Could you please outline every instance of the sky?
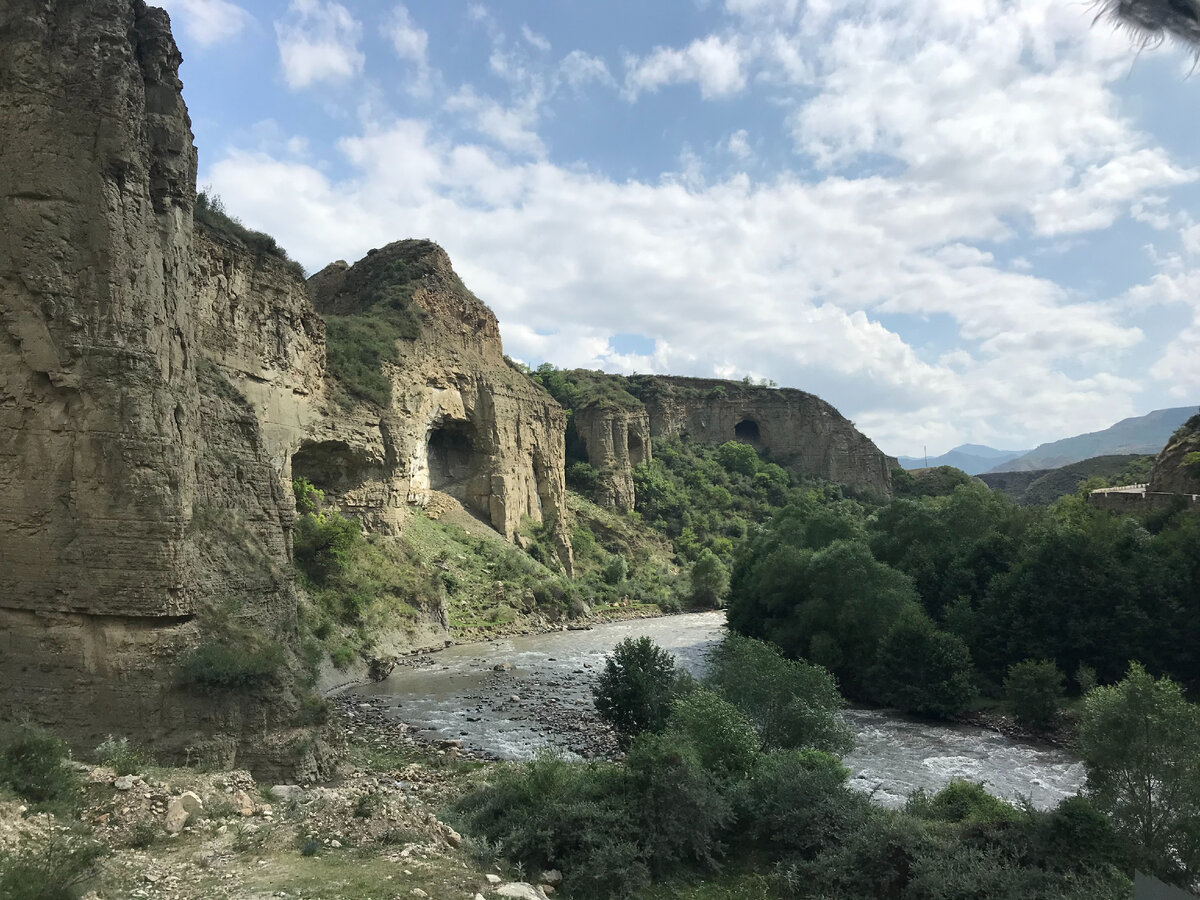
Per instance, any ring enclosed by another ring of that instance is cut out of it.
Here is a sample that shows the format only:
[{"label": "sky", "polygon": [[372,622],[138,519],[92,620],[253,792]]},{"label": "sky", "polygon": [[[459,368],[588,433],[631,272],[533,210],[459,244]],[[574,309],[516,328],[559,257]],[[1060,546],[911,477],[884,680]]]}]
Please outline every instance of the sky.
[{"label": "sky", "polygon": [[815,393],[834,405],[889,454],[936,454],[967,441],[1013,450],[1108,426],[1123,417],[1200,402],[1200,85],[1189,54],[1168,46],[1140,50],[1082,0],[510,0],[478,3],[452,0],[165,0],[184,59],[181,74],[200,157],[199,181],[248,226],[268,232],[311,271],[401,238],[430,238],[445,248],[466,284],[497,313],[507,354],[532,365],[765,380]]}]

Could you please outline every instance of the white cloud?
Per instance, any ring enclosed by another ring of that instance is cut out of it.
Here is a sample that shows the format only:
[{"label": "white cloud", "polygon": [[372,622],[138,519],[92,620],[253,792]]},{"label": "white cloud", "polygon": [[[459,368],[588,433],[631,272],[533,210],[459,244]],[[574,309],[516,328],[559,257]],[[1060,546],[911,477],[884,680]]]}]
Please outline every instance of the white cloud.
[{"label": "white cloud", "polygon": [[342,4],[320,0],[291,0],[285,19],[276,22],[275,28],[282,67],[287,85],[295,91],[323,81],[344,81],[359,74],[363,69],[365,58],[357,46],[362,34],[362,26]]},{"label": "white cloud", "polygon": [[725,145],[728,152],[740,161],[746,161],[750,159],[754,156],[754,152],[749,142],[747,129],[740,129],[729,136]]},{"label": "white cloud", "polygon": [[188,37],[204,48],[236,38],[253,19],[246,10],[228,0],[159,0],[158,4],[173,15],[179,14],[183,21],[183,28]]},{"label": "white cloud", "polygon": [[423,66],[427,65],[428,33],[414,23],[408,10],[403,4],[397,4],[384,27],[384,32],[392,43],[398,58]]},{"label": "white cloud", "polygon": [[576,49],[567,54],[559,64],[559,74],[574,89],[579,90],[591,83],[611,86],[615,85],[615,81],[603,59],[589,54],[581,50]]},{"label": "white cloud", "polygon": [[534,127],[537,121],[540,98],[537,94],[529,95],[518,105],[507,107],[492,98],[477,94],[470,86],[461,88],[446,101],[447,111],[466,114],[470,118],[473,129],[492,139],[508,150],[522,155],[539,156],[544,155],[544,146]]},{"label": "white cloud", "polygon": [[626,61],[625,94],[630,99],[635,99],[640,93],[657,91],[661,86],[694,82],[699,85],[702,96],[707,99],[732,95],[742,90],[746,83],[741,52],[736,43],[713,35],[694,41],[684,49],[658,47],[642,59],[631,55]]},{"label": "white cloud", "polygon": [[522,35],[527,42],[537,49],[543,52],[549,52],[551,49],[551,43],[545,36],[535,32],[526,25],[522,25],[521,30]]}]

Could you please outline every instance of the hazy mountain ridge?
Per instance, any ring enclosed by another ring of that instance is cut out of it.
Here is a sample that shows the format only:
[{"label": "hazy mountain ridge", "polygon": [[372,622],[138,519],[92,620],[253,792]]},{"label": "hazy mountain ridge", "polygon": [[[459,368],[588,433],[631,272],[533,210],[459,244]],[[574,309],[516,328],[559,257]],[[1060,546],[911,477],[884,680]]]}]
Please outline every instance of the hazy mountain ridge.
[{"label": "hazy mountain ridge", "polygon": [[1194,405],[1156,410],[1143,416],[1126,418],[1105,429],[1045,443],[1024,455],[1004,462],[986,471],[997,473],[1049,469],[1054,469],[1098,456],[1159,453],[1175,431],[1198,409]]},{"label": "hazy mountain ridge", "polygon": [[958,468],[971,475],[976,475],[990,470],[997,465],[1019,457],[1029,452],[1028,450],[1002,450],[978,444],[963,444],[939,456],[929,457],[927,463],[925,457],[916,457],[900,456],[898,460],[901,467],[907,469],[916,469],[947,465]]}]

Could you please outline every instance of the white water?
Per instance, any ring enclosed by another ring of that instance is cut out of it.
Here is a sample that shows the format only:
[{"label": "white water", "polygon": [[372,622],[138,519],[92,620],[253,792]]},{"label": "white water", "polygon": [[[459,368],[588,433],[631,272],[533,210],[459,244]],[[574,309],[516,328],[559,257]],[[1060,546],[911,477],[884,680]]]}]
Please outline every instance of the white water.
[{"label": "white water", "polygon": [[[517,637],[470,645],[455,646],[434,655],[432,667],[398,669],[386,681],[355,689],[354,694],[389,697],[395,715],[414,727],[448,738],[459,738],[469,747],[510,759],[529,758],[538,748],[557,743],[532,716],[536,705],[583,706],[591,703],[590,682],[613,646],[625,637],[646,635],[675,654],[690,672],[702,675],[708,652],[723,634],[724,620],[721,613],[702,613],[618,623],[584,631]],[[1081,764],[1062,751],[1015,742],[997,733],[971,726],[950,726],[916,722],[880,710],[850,709],[844,713],[856,736],[856,747],[845,759],[854,788],[871,793],[880,804],[898,807],[914,789],[937,790],[955,776],[983,782],[992,793],[1013,800],[1026,796],[1039,808],[1049,807],[1080,789],[1085,775]],[[498,695],[494,685],[493,666],[505,662],[512,666]]]}]

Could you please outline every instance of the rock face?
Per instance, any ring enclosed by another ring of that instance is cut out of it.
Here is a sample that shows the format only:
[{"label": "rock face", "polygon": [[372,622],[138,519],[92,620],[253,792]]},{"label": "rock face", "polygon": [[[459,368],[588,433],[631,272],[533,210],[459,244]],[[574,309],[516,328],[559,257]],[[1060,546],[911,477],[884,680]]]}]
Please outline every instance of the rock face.
[{"label": "rock face", "polygon": [[1174,433],[1155,461],[1148,490],[1152,492],[1175,494],[1200,494],[1200,465],[1184,463],[1189,454],[1200,452],[1200,414],[1192,417]]},{"label": "rock face", "polygon": [[645,408],[633,409],[616,407],[588,406],[575,411],[574,422],[575,428],[586,449],[589,462],[599,470],[599,481],[594,499],[599,504],[624,510],[634,509],[635,491],[631,469],[652,459],[651,425],[649,412]]},{"label": "rock face", "polygon": [[[632,466],[652,457],[652,439],[674,437],[709,443],[743,440],[790,469],[885,496],[891,493],[890,469],[896,464],[826,401],[800,390],[767,388],[729,381],[668,376],[607,376],[622,383],[620,394],[638,403],[584,405],[575,410],[575,426],[585,446],[589,462],[600,471],[601,481],[596,501],[625,509],[633,506]],[[605,377],[589,372],[589,378]]]},{"label": "rock face", "polygon": [[[0,683],[0,718],[34,718],[88,749],[108,733],[135,735],[165,759],[185,755],[290,772],[313,768],[313,758],[297,759],[288,722],[298,706],[285,660],[296,639],[294,578],[289,556],[293,502],[280,477],[282,437],[261,426],[260,411],[307,382],[290,365],[276,369],[245,342],[269,340],[271,313],[230,311],[229,292],[210,291],[206,310],[196,302],[194,273],[220,255],[192,241],[196,156],[177,72],[180,61],[165,13],[136,0],[94,0],[88,3],[7,0],[0,9],[0,261]],[[229,643],[249,624],[283,645],[285,662],[266,695],[248,692],[233,702],[198,692],[181,682],[181,662],[201,643]],[[222,333],[219,318],[241,314],[250,324],[241,337]],[[230,378],[242,383],[261,378],[249,401]]]},{"label": "rock face", "polygon": [[571,568],[571,552],[565,524],[564,413],[558,404],[504,358],[495,314],[463,287],[443,249],[430,242],[409,239],[374,251],[353,266],[337,262],[311,278],[308,285],[318,309],[325,315],[351,317],[376,313],[380,297],[404,297],[420,322],[417,337],[398,341],[398,360],[382,364],[390,386],[390,401],[384,406],[356,401],[340,412],[331,409],[293,459],[294,472],[308,477],[376,530],[393,531],[399,526],[395,511],[404,504],[425,504],[434,490],[450,494],[508,538],[518,540],[523,518],[547,525],[567,569]]}]

